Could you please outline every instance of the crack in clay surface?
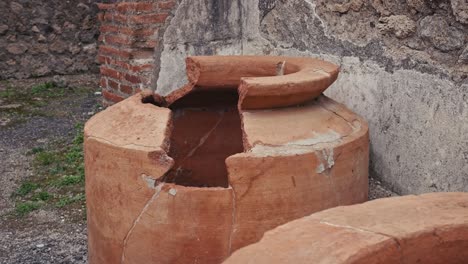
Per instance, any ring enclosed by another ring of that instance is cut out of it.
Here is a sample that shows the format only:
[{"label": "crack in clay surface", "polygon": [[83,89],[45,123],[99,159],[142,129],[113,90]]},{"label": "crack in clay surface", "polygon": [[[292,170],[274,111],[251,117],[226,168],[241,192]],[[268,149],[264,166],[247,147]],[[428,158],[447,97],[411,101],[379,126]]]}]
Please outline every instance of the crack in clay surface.
[{"label": "crack in clay surface", "polygon": [[[240,195],[239,199],[238,199],[239,201],[242,200],[245,195],[247,195],[253,184],[259,177],[267,173],[267,171],[260,170],[259,172],[254,175],[250,176],[249,178],[248,185],[245,189]],[[243,178],[239,178],[238,181],[242,179]]]},{"label": "crack in clay surface", "polygon": [[387,234],[383,233],[360,228],[347,225],[343,225],[335,224],[321,220],[320,219],[319,223],[334,227],[346,229],[358,232],[369,233],[369,234],[378,235],[386,237],[390,239],[395,243],[400,254],[400,263],[404,263],[402,261],[403,254],[402,256],[401,250],[401,246],[400,242],[397,238]]},{"label": "crack in clay surface", "polygon": [[235,231],[236,215],[236,193],[234,188],[232,186],[229,187],[232,189],[232,204],[233,208],[232,211],[231,228],[228,239],[228,256],[231,255],[232,251],[232,245],[233,235]]},{"label": "crack in clay surface", "polygon": [[[348,229],[359,232],[369,233],[374,234],[378,234],[372,231],[371,231],[364,229],[359,228],[347,225],[343,225],[335,224],[322,220],[318,223],[322,224],[329,225],[329,226],[341,228]],[[379,234],[387,237],[392,238],[392,237],[383,234]]]},{"label": "crack in clay surface", "polygon": [[[223,120],[224,118],[224,112],[220,112],[221,115],[218,120],[215,124],[204,136],[200,138],[199,142],[182,160],[181,158],[180,164],[183,164],[188,159],[193,156],[198,149],[204,145],[211,134],[216,130]],[[177,167],[175,176],[173,180],[175,183],[177,177],[180,173],[181,171],[182,165],[179,165],[181,166]]]},{"label": "crack in clay surface", "polygon": [[183,160],[184,161],[188,158],[193,156],[193,155],[198,149],[204,145],[206,141],[209,137],[217,128],[223,120],[224,118],[224,112],[221,112],[221,116],[220,117],[216,123],[204,136],[200,138],[199,144],[191,150],[188,154]]},{"label": "crack in clay surface", "polygon": [[[345,121],[353,130],[353,132],[355,132],[361,129],[361,123],[356,119],[351,120],[351,121],[339,114],[338,112],[331,109],[327,108],[326,104],[324,104],[319,106],[323,107],[322,108],[334,114],[338,117]],[[349,133],[348,135],[344,135],[343,137],[346,137],[350,135]]]},{"label": "crack in clay surface", "polygon": [[133,232],[133,231],[141,219],[142,217],[146,212],[151,204],[158,198],[160,193],[161,193],[164,183],[162,183],[155,187],[155,191],[151,198],[148,200],[144,206],[139,214],[134,221],[131,227],[127,233],[124,239],[121,260],[121,264],[125,263],[125,252],[127,245],[129,239]]}]

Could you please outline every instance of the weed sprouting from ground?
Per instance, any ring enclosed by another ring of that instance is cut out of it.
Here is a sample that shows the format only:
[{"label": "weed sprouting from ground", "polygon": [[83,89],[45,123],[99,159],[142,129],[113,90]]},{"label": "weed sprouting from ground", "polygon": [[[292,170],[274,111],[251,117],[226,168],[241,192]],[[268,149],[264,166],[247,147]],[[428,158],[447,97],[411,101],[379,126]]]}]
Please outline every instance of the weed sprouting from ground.
[{"label": "weed sprouting from ground", "polygon": [[76,202],[81,201],[85,201],[85,195],[81,193],[82,194],[77,194],[74,196],[70,196],[61,198],[56,204],[56,207],[60,208]]},{"label": "weed sprouting from ground", "polygon": [[31,88],[31,94],[34,96],[38,96],[42,97],[51,98],[62,97],[68,89],[69,88],[58,87],[55,83],[51,82],[47,82],[40,84],[36,85]]},{"label": "weed sprouting from ground", "polygon": [[41,205],[40,203],[32,201],[28,201],[26,202],[21,202],[17,203],[15,207],[15,211],[19,216],[23,216],[31,212],[32,211],[39,209]]},{"label": "weed sprouting from ground", "polygon": [[49,93],[53,90],[52,89],[56,87],[54,83],[50,82],[46,82],[41,84],[36,85],[31,88],[31,93],[36,95],[39,94]]},{"label": "weed sprouting from ground", "polygon": [[34,156],[33,164],[34,174],[39,176],[24,182],[20,186],[13,196],[16,197],[16,202],[15,211],[18,216],[25,216],[30,212],[43,207],[52,207],[61,208],[74,205],[82,206],[85,200],[84,189],[84,182],[85,178],[84,171],[83,140],[83,124],[77,124],[74,138],[69,142],[55,142],[46,147],[34,147],[29,153]]},{"label": "weed sprouting from ground", "polygon": [[81,175],[64,175],[64,176],[53,183],[53,185],[57,187],[61,187],[66,186],[73,185],[81,183],[84,179]]},{"label": "weed sprouting from ground", "polygon": [[38,188],[40,186],[36,183],[28,182],[23,182],[20,187],[13,195],[24,196],[30,193]]},{"label": "weed sprouting from ground", "polygon": [[35,160],[36,164],[43,166],[46,166],[52,164],[57,157],[55,156],[58,154],[51,151],[42,151],[37,153],[36,152]]},{"label": "weed sprouting from ground", "polygon": [[35,201],[45,201],[49,200],[50,197],[51,199],[51,195],[46,191],[42,191],[38,193],[37,193],[32,196],[32,200]]}]

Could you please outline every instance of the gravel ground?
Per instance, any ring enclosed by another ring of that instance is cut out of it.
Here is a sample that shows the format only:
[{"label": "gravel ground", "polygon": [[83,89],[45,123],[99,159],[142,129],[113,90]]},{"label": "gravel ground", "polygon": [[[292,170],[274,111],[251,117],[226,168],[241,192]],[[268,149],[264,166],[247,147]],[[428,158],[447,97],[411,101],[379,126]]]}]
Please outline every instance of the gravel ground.
[{"label": "gravel ground", "polygon": [[51,226],[50,223],[40,224],[33,224],[29,227],[22,229],[0,229],[0,263],[5,264],[15,263],[16,264],[39,264],[66,263],[83,264],[87,263],[87,253],[86,230],[85,223],[65,222]]},{"label": "gravel ground", "polygon": [[[14,202],[11,195],[23,180],[34,176],[32,166],[32,156],[27,154],[31,148],[61,139],[69,140],[72,136],[75,123],[86,121],[93,114],[101,96],[94,94],[98,90],[97,75],[78,75],[65,77],[65,81],[70,86],[89,87],[89,93],[82,96],[76,97],[65,95],[44,106],[42,110],[54,114],[43,116],[32,115],[15,123],[15,116],[5,115],[0,112],[0,172],[0,234],[0,264],[31,264],[66,263],[82,264],[87,263],[86,223],[82,216],[82,209],[74,207],[65,209],[42,209],[35,211],[24,217],[12,217],[7,215],[14,207]],[[369,199],[375,199],[397,195],[385,189],[378,180],[370,179],[370,188]],[[50,81],[50,77],[32,80],[12,81],[8,84],[18,89],[26,89],[35,84]],[[0,91],[6,88],[0,84]],[[0,100],[0,108],[5,104]]]},{"label": "gravel ground", "polygon": [[391,191],[383,186],[381,182],[373,178],[369,178],[369,200],[372,200],[382,198],[397,196],[399,196],[399,195]]},{"label": "gravel ground", "polygon": [[[84,87],[87,92],[81,93],[77,96],[66,94],[41,107],[40,111],[47,114],[22,113],[17,116],[0,111],[0,251],[0,263],[17,264],[75,263],[79,264],[87,262],[86,222],[83,218],[84,213],[81,208],[72,207],[68,208],[37,210],[24,217],[11,216],[14,206],[14,201],[11,195],[26,178],[33,177],[32,160],[32,155],[28,154],[33,147],[42,146],[59,139],[72,140],[76,122],[85,122],[97,109],[100,95],[94,93],[99,90],[97,75],[76,75],[74,76],[65,76],[63,81],[70,87]],[[35,85],[51,81],[51,77],[36,79],[12,81],[0,83],[0,92],[5,90],[7,85],[16,89],[29,89]],[[8,104],[0,99],[0,108]]]}]

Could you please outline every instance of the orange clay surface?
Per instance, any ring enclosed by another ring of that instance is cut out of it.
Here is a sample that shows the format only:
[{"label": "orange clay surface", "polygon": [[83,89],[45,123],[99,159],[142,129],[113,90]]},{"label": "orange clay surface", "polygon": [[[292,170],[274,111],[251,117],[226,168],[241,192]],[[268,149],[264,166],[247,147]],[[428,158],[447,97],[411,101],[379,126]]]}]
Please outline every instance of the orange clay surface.
[{"label": "orange clay surface", "polygon": [[269,56],[196,56],[186,58],[188,82],[186,86],[168,95],[166,99],[169,104],[181,97],[181,96],[194,90],[202,90],[237,89],[239,94],[239,108],[246,109],[263,109],[297,105],[308,101],[317,97],[337,79],[339,67],[331,63],[321,60],[312,58]]},{"label": "orange clay surface", "polygon": [[[200,86],[184,87],[165,98],[148,92],[137,94],[97,114],[85,125],[85,148],[86,186],[89,240],[89,260],[91,264],[123,263],[221,263],[235,250],[260,240],[264,232],[291,221],[334,206],[359,203],[367,200],[369,143],[367,123],[342,105],[322,95],[293,106],[268,109],[243,109],[236,87],[241,82],[236,78],[214,83],[207,77],[200,77]],[[286,57],[285,74],[299,69]],[[247,74],[236,68],[230,76]],[[275,56],[273,62],[279,61]],[[221,72],[229,70],[221,68]],[[256,72],[247,76],[255,76]]]},{"label": "orange clay surface", "polygon": [[313,263],[356,264],[360,263],[377,264],[397,263],[408,264],[422,263],[431,264],[459,264],[468,263],[468,193],[436,193],[417,196],[409,196],[381,199],[362,204],[335,208],[323,211],[291,222],[267,232],[260,242],[246,247],[235,252],[224,264],[257,264],[294,263],[298,264]]}]

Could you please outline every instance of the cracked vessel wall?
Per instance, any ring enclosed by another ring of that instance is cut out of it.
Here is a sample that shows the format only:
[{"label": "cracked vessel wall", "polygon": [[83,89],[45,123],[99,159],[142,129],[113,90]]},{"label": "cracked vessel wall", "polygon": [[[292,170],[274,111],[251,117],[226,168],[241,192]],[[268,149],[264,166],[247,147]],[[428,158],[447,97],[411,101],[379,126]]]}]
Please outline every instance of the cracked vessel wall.
[{"label": "cracked vessel wall", "polygon": [[85,125],[85,147],[86,185],[90,263],[220,263],[236,250],[259,240],[265,232],[289,221],[335,206],[359,203],[367,200],[369,142],[367,123],[342,105],[320,94],[338,77],[338,66],[317,59],[261,56],[217,56],[213,57],[192,57],[187,59],[188,84],[164,97],[150,93],[139,93],[97,114]]}]

